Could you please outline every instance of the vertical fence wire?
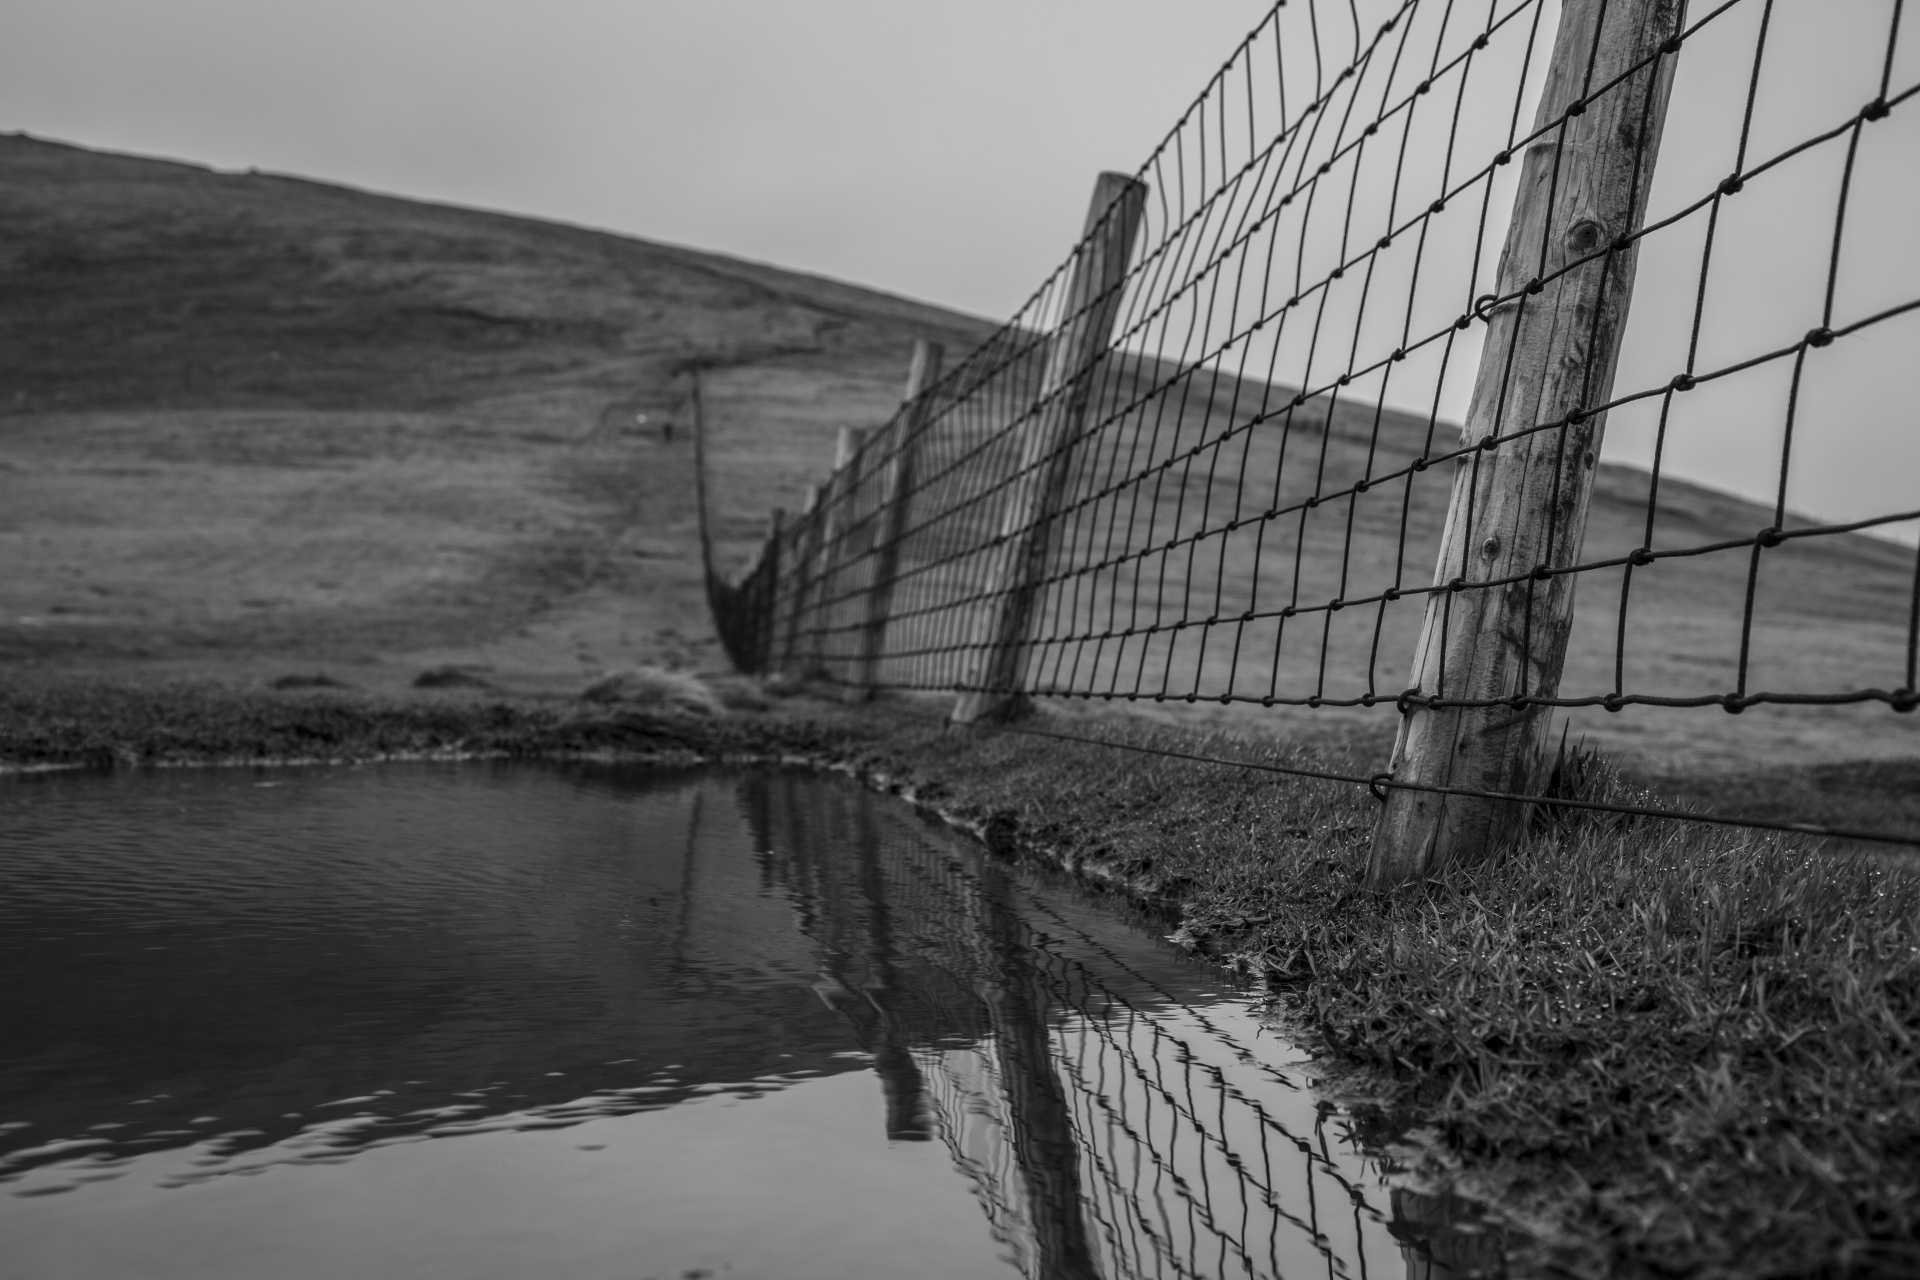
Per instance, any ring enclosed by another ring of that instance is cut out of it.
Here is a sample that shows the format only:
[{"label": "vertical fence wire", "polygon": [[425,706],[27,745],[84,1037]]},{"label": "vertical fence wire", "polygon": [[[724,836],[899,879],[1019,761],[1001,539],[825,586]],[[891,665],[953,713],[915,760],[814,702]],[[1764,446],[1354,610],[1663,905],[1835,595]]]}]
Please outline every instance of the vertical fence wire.
[{"label": "vertical fence wire", "polygon": [[[1920,559],[1886,534],[1920,531],[1920,500],[1847,521],[1807,519],[1792,510],[1798,467],[1844,426],[1847,388],[1920,348],[1920,254],[1889,240],[1920,114],[1920,42],[1897,0],[1851,7],[1847,39],[1810,53],[1808,7],[1758,0],[1679,6],[1677,33],[1650,57],[1679,59],[1679,110],[1702,141],[1661,167],[1645,224],[1501,292],[1499,256],[1523,152],[1558,148],[1568,121],[1610,95],[1636,92],[1635,72],[1584,85],[1563,115],[1532,123],[1558,14],[1550,0],[1315,1],[1275,7],[1236,48],[1134,176],[1149,192],[1110,341],[1081,369],[1090,409],[1058,456],[1024,459],[1050,349],[1067,324],[1074,251],[1000,329],[862,446],[744,576],[714,584],[716,622],[741,668],[881,689],[1005,693],[1037,698],[1322,707],[1496,704],[1405,683],[1429,595],[1537,591],[1556,577],[1590,578],[1584,646],[1558,688],[1525,688],[1515,707],[1700,707],[1872,703],[1911,712],[1920,639]],[[1646,445],[1646,470],[1607,470],[1597,500],[1627,514],[1577,548],[1504,572],[1434,564],[1454,476],[1502,449],[1601,415]],[[1611,397],[1538,422],[1517,409],[1472,443],[1458,429],[1493,313],[1632,245],[1642,256],[1625,354]],[[1066,489],[1044,513],[1045,573],[1010,676],[983,688],[976,617],[990,603],[1008,488],[1062,461]],[[1729,467],[1772,455],[1771,501],[1731,512],[1752,526],[1703,539],[1700,490],[1670,474],[1675,451],[1734,418],[1753,427],[1723,454]],[[1809,658],[1793,611],[1814,596],[1852,632]],[[909,447],[916,459],[896,540],[880,505],[881,480]],[[1754,279],[1790,265],[1802,285],[1756,320]],[[868,610],[883,535],[899,564],[883,619]],[[1829,569],[1838,555],[1871,590],[1843,599]],[[1720,115],[1687,98],[1693,65]],[[1832,92],[1795,88],[1817,70]]]}]

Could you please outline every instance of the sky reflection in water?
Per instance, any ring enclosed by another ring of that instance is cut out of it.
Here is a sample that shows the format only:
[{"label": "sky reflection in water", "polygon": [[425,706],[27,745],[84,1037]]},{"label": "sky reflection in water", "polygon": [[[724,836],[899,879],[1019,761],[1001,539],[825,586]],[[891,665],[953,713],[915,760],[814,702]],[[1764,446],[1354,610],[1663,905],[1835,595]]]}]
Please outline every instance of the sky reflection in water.
[{"label": "sky reflection in water", "polygon": [[1291,1051],[1217,975],[1069,889],[1003,867],[901,805],[835,780],[796,774],[657,774],[613,767],[462,766],[19,779],[0,786],[0,1026],[0,1271],[13,1277],[212,1276],[954,1276],[1447,1276],[1496,1254],[1490,1237],[1436,1227],[1435,1205],[1395,1187],[1346,1138],[1340,1116],[1302,1087]]}]

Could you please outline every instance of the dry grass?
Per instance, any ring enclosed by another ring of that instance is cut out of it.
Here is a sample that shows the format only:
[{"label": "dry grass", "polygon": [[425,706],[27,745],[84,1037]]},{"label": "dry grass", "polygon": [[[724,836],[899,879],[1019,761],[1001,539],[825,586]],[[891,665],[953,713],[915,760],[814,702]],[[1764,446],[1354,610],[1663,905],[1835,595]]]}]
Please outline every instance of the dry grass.
[{"label": "dry grass", "polygon": [[728,722],[671,708],[587,704],[568,700],[519,698],[478,689],[454,698],[432,693],[396,696],[332,689],[247,689],[194,680],[146,681],[135,684],[69,678],[13,681],[0,687],[0,771],[46,766],[77,766],[104,769],[166,765],[287,761],[344,762],[427,755],[531,756],[616,751],[641,755],[668,754],[683,763],[689,753],[740,750],[758,740]]},{"label": "dry grass", "polygon": [[[1762,765],[1709,772],[1660,772],[1645,774],[1640,783],[1700,809],[1792,822],[1807,822],[1856,829],[1920,834],[1920,755],[1904,759],[1858,760],[1807,766]],[[1861,852],[1874,851],[1876,846],[1861,846]]]},{"label": "dry grass", "polygon": [[1691,827],[1588,823],[1388,906],[1376,919],[1270,931],[1261,941],[1300,988],[1298,1000],[1344,1055],[1394,1073],[1463,1154],[1565,1174],[1557,1190],[1575,1193],[1580,1223],[1636,1271],[1689,1270],[1730,1275],[1911,1274],[1919,1264],[1920,1087],[1914,1050],[1920,1027],[1920,880],[1907,868],[1814,853],[1803,843]]}]

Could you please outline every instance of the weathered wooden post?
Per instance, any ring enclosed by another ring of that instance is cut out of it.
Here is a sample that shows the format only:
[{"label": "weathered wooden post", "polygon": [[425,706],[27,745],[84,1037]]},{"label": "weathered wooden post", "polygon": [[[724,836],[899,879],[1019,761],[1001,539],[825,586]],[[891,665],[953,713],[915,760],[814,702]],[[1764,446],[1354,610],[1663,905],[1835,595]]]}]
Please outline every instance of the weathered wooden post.
[{"label": "weathered wooden post", "polygon": [[776,626],[776,607],[781,565],[781,545],[784,531],[785,513],[781,507],[770,509],[767,536],[757,572],[758,577],[753,602],[757,661],[752,673],[764,675],[772,671]]},{"label": "weathered wooden post", "polygon": [[1103,172],[1097,180],[1084,235],[1072,263],[1061,324],[1052,341],[1033,418],[1026,430],[1019,466],[1007,491],[987,594],[977,613],[967,688],[959,695],[951,717],[956,724],[1017,715],[1026,705],[1021,691],[1027,636],[1052,540],[1052,528],[1069,480],[1072,446],[1082,430],[1100,362],[1112,337],[1134,240],[1144,215],[1147,185],[1127,175]]},{"label": "weathered wooden post", "polygon": [[939,344],[916,340],[905,391],[903,411],[896,420],[892,454],[882,478],[876,516],[879,525],[871,580],[867,591],[858,674],[847,695],[851,701],[863,701],[873,696],[884,648],[904,539],[908,529],[913,491],[918,475],[918,457],[930,409],[929,390],[940,376],[944,350]]},{"label": "weathered wooden post", "polygon": [[[857,480],[851,465],[865,434],[854,428],[843,427],[838,430],[833,470],[826,481],[809,489],[794,571],[794,587],[780,669],[791,677],[808,678],[818,676],[823,670],[832,612],[831,585],[840,568],[849,507]],[[816,634],[812,653],[799,653],[801,634],[811,628]]]},{"label": "weathered wooden post", "polygon": [[[1535,125],[1542,136],[1527,149],[1496,288],[1504,301],[1493,307],[1463,436],[1465,446],[1573,417],[1565,426],[1524,435],[1460,458],[1434,582],[1448,590],[1431,593],[1409,683],[1419,697],[1405,711],[1390,768],[1395,781],[1531,795],[1539,779],[1552,708],[1521,700],[1557,694],[1572,616],[1575,578],[1550,573],[1578,562],[1606,415],[1577,412],[1608,400],[1634,279],[1637,247],[1620,242],[1642,224],[1676,61],[1677,0],[1566,0]],[[1524,804],[1392,788],[1374,834],[1367,876],[1370,889],[1385,890],[1490,852],[1520,831],[1528,815]],[[1449,705],[1455,699],[1496,701],[1484,707]],[[1494,588],[1464,585],[1518,576]]]},{"label": "weathered wooden post", "polygon": [[820,547],[822,487],[816,484],[808,490],[795,534],[795,553],[791,570],[792,588],[784,622],[784,635],[774,669],[781,675],[796,676],[795,664],[798,645],[814,574],[817,568]]},{"label": "weathered wooden post", "polygon": [[826,485],[823,499],[820,568],[815,587],[815,611],[818,615],[818,639],[810,674],[828,675],[827,667],[840,645],[835,623],[845,612],[842,583],[849,566],[857,560],[858,497],[864,481],[863,468],[867,431],[843,426],[837,433],[834,469]]}]

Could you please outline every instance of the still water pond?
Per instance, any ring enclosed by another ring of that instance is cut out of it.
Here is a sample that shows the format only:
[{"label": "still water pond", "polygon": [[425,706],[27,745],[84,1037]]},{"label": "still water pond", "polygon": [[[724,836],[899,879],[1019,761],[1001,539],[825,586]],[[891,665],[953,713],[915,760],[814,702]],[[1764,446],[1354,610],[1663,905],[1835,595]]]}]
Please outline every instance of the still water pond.
[{"label": "still water pond", "polygon": [[907,807],[839,780],[792,774],[663,774],[611,767],[467,765],[14,779],[0,788],[0,1274],[17,1279],[144,1277],[778,1278],[1442,1276],[1488,1243],[1433,1228],[1434,1204],[1397,1188],[1300,1081],[1299,1056],[1256,1018],[1251,996],[1068,887],[1002,866]]}]

